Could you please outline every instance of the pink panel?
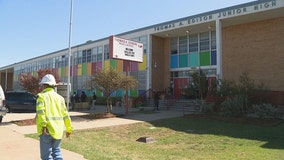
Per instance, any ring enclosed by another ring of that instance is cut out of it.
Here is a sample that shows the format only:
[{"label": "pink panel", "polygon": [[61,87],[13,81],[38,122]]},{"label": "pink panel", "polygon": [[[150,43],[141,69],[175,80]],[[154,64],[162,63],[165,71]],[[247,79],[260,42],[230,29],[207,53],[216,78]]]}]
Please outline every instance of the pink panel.
[{"label": "pink panel", "polygon": [[130,62],[130,71],[137,71],[138,69],[138,62]]}]

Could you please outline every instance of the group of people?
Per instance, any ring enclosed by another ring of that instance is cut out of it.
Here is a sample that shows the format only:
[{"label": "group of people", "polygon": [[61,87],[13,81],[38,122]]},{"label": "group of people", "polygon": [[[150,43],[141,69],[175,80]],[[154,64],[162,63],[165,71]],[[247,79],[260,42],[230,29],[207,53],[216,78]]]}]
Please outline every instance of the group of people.
[{"label": "group of people", "polygon": [[[81,95],[80,95],[77,93],[75,91],[71,97],[71,101],[73,105],[76,103],[83,102],[87,102],[87,96],[85,92],[86,91],[82,91]],[[92,98],[92,108],[90,109],[95,109],[95,104],[97,97],[95,92],[94,91]]]},{"label": "group of people", "polygon": [[83,90],[81,94],[82,95],[80,95],[75,92],[74,93],[71,97],[71,102],[76,103],[82,102],[86,102],[87,100],[87,96],[85,92]]}]

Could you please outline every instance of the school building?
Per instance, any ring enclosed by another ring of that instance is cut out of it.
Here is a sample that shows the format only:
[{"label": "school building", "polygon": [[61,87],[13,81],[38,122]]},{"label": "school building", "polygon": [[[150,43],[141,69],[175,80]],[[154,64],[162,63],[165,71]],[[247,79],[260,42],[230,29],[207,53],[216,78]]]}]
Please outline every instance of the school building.
[{"label": "school building", "polygon": [[[251,2],[182,18],[122,33],[115,36],[143,43],[144,51],[142,63],[134,62],[130,62],[130,68],[129,75],[135,77],[139,83],[137,88],[129,92],[129,96],[137,96],[144,93],[149,89],[153,89],[157,91],[164,91],[165,89],[172,86],[175,97],[181,97],[181,89],[188,85],[192,80],[191,73],[197,72],[201,69],[208,79],[215,79],[238,80],[239,76],[245,72],[249,73],[249,77],[257,83],[261,82],[268,86],[271,90],[284,95],[284,10],[284,0],[259,0]],[[62,82],[67,82],[67,77],[69,71],[71,75],[72,91],[85,90],[89,95],[95,90],[99,96],[101,93],[94,88],[88,87],[88,82],[93,74],[99,69],[107,69],[112,67],[119,71],[126,72],[126,63],[122,60],[110,59],[109,54],[109,37],[101,39],[87,42],[76,46],[72,46],[71,67],[68,67],[68,48],[57,51],[29,59],[6,66],[0,68],[0,80],[2,87],[6,90],[20,90],[19,78],[22,74],[35,75],[38,70],[42,68],[52,68],[60,78]],[[122,96],[125,92],[121,90],[113,94],[116,96]],[[284,96],[278,100],[284,104]]]}]

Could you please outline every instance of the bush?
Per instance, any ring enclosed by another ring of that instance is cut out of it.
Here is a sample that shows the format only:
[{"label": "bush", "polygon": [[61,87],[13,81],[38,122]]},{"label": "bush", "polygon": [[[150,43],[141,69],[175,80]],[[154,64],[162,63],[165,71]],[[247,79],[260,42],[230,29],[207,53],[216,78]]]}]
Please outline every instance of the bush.
[{"label": "bush", "polygon": [[249,113],[252,113],[256,110],[252,108],[252,106],[257,104],[261,105],[262,104],[269,103],[268,94],[267,94],[269,90],[263,83],[261,83],[257,85],[255,84],[254,80],[250,79],[248,73],[244,73],[239,76],[239,81],[236,82],[223,80],[217,87],[219,89],[213,88],[212,91],[217,91],[212,95],[219,96],[223,96],[227,97],[225,101],[223,103],[222,102],[220,107],[221,115],[226,116],[246,116],[248,112]]},{"label": "bush", "polygon": [[280,118],[281,116],[281,114],[279,114],[277,108],[271,104],[260,104],[256,105],[252,105],[252,113],[247,116],[251,117],[260,118],[262,119],[267,118]]},{"label": "bush", "polygon": [[223,116],[230,117],[237,117],[244,116],[243,113],[242,109],[244,100],[242,96],[235,96],[231,98],[228,98],[223,102],[221,104],[220,114]]},{"label": "bush", "polygon": [[202,106],[202,111],[200,112],[205,113],[213,113],[214,109],[215,103],[204,103],[206,104],[202,104],[201,108]]}]

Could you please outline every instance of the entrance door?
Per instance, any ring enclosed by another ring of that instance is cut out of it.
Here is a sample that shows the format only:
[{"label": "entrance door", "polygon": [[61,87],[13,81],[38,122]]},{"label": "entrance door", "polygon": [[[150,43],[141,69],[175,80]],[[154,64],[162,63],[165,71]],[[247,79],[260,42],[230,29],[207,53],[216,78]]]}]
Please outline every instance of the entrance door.
[{"label": "entrance door", "polygon": [[174,78],[174,95],[176,99],[180,99],[182,98],[183,88],[186,88],[188,86],[189,78]]}]

